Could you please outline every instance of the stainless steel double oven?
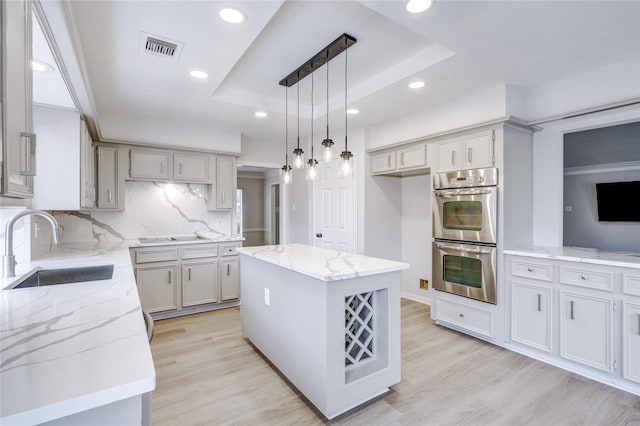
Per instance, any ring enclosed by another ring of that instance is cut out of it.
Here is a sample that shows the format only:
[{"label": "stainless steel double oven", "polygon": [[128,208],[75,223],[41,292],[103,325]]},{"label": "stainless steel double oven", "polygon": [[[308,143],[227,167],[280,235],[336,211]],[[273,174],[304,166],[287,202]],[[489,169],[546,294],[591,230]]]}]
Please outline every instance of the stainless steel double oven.
[{"label": "stainless steel double oven", "polygon": [[434,175],[433,218],[433,288],[489,303],[496,304],[496,261],[498,172],[497,168],[485,168],[442,173]]}]

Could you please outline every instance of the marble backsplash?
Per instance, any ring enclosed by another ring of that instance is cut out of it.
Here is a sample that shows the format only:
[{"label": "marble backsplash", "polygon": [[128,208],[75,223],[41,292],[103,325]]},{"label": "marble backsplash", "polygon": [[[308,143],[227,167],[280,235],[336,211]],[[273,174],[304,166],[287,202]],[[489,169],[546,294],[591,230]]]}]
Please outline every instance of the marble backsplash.
[{"label": "marble backsplash", "polygon": [[[116,212],[106,211],[52,211],[62,230],[62,242],[110,242],[149,236],[194,233],[200,231],[222,236],[231,234],[232,228],[232,211],[208,211],[207,206],[207,186],[198,184],[185,184],[131,181],[125,183],[125,210]],[[33,232],[32,249],[37,258],[37,251],[50,249],[50,232],[39,225]]]}]

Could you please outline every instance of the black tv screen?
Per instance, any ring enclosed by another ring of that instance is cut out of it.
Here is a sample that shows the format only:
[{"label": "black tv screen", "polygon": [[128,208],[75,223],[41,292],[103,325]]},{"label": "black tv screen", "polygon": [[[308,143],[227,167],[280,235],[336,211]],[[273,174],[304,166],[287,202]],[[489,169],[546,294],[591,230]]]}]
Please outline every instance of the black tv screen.
[{"label": "black tv screen", "polygon": [[629,181],[625,182],[619,182],[597,183],[596,187],[598,218],[599,221],[614,222],[640,222],[640,209],[637,204],[640,200],[640,181]]}]

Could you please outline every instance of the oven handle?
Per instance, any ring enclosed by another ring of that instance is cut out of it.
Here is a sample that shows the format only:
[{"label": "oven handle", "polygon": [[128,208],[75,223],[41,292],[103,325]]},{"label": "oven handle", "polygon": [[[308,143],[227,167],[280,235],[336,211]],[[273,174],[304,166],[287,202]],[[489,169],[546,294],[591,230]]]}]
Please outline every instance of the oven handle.
[{"label": "oven handle", "polygon": [[491,194],[493,191],[486,189],[470,189],[466,190],[435,190],[434,195],[438,197],[449,198],[453,196],[466,195],[480,195]]},{"label": "oven handle", "polygon": [[437,248],[449,249],[457,251],[464,252],[479,254],[491,254],[495,248],[491,247],[490,249],[476,248],[471,249],[462,247],[459,245],[448,244],[439,242],[436,242],[435,244]]}]

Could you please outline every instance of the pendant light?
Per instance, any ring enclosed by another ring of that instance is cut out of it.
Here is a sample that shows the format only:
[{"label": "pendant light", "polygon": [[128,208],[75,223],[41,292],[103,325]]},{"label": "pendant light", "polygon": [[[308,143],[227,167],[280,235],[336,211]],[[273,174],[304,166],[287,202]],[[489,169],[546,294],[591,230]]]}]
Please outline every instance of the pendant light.
[{"label": "pendant light", "polygon": [[[327,59],[326,66],[326,71],[327,75],[326,82],[327,87],[326,106],[326,112],[327,110],[326,119],[326,138],[322,141],[323,151],[323,159],[327,162],[331,161],[332,157],[332,153],[331,148],[334,144],[333,140],[329,138],[329,62]],[[329,55],[329,51],[327,50],[326,54],[328,59]]]},{"label": "pendant light", "polygon": [[294,163],[294,167],[298,169],[302,168],[304,165],[304,151],[300,147],[300,133],[299,129],[300,125],[300,114],[299,110],[300,108],[299,85],[299,77],[298,75],[297,90],[297,148],[292,151],[295,156]]},{"label": "pendant light", "polygon": [[314,121],[314,82],[313,63],[311,63],[311,121],[311,158],[307,162],[307,179],[312,181],[316,179],[317,175],[317,167],[318,161],[314,157],[314,145],[313,147],[314,133],[313,123]]},{"label": "pendant light", "polygon": [[345,82],[344,94],[345,98],[344,100],[345,118],[345,150],[340,154],[340,158],[342,162],[341,169],[342,174],[346,177],[350,175],[352,170],[352,161],[353,155],[348,149],[347,119],[348,115],[347,110],[347,72],[348,68],[347,53],[346,39],[345,42],[345,74],[344,72]]},{"label": "pendant light", "polygon": [[285,104],[285,165],[281,169],[281,173],[284,184],[290,184],[292,179],[292,168],[289,164],[288,159],[288,87],[285,87],[285,95],[286,99]]}]

